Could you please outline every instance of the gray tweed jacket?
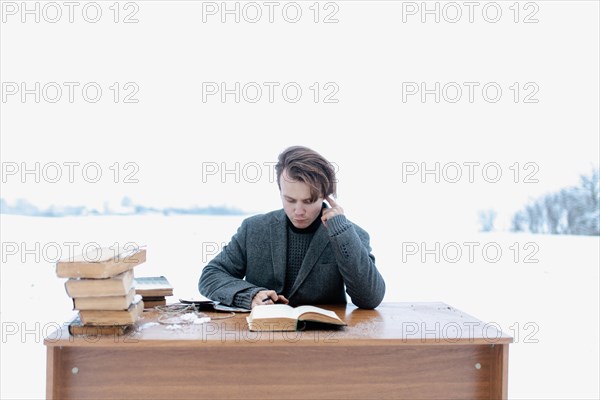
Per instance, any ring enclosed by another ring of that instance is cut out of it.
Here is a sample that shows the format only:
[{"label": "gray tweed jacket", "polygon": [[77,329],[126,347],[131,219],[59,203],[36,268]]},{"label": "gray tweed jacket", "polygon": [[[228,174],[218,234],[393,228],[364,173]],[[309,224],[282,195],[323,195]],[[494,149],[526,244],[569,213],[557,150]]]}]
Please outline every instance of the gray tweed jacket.
[{"label": "gray tweed jacket", "polygon": [[[345,216],[339,215],[328,220],[326,228],[322,223],[314,234],[295,282],[289,294],[290,305],[295,306],[305,304],[331,304],[346,303],[345,289],[354,304],[361,308],[376,308],[381,302],[385,293],[385,282],[375,266],[375,258],[371,253],[368,233],[358,226],[347,220]],[[286,268],[287,246],[287,220],[284,209],[250,217],[244,220],[242,224],[227,246],[212,260],[203,269],[199,282],[199,292],[208,298],[226,304],[232,304],[236,294],[250,288],[264,288],[274,290],[279,293],[284,289]]]}]

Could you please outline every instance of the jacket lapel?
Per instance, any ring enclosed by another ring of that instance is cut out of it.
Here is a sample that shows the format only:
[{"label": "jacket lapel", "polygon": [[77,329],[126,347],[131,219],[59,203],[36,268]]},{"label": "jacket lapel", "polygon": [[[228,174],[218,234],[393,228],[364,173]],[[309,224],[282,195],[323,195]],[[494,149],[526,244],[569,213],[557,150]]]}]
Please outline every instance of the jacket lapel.
[{"label": "jacket lapel", "polygon": [[311,241],[295,282],[289,294],[289,298],[292,297],[308,276],[314,267],[326,246],[329,244],[329,239],[327,230],[322,223],[315,233]]},{"label": "jacket lapel", "polygon": [[279,293],[284,290],[285,280],[285,275],[287,263],[287,224],[284,211],[282,209],[281,212],[277,214],[277,218],[270,224],[270,238],[273,266],[275,279],[279,286],[273,289]]}]

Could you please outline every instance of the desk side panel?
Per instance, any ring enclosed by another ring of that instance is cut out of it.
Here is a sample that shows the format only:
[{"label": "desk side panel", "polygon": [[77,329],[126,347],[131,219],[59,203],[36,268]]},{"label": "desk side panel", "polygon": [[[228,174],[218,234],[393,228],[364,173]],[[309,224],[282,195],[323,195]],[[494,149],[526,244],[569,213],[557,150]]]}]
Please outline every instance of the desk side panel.
[{"label": "desk side panel", "polygon": [[505,344],[506,345],[495,345],[492,351],[492,357],[493,357],[490,386],[490,398],[504,400],[508,399],[508,359],[509,345]]},{"label": "desk side panel", "polygon": [[60,399],[61,386],[61,372],[63,369],[61,361],[61,355],[62,349],[59,347],[47,347],[46,351],[47,353],[46,378],[46,399],[51,400],[56,399]]},{"label": "desk side panel", "polygon": [[[317,347],[297,346],[291,343],[286,347],[249,346],[244,348],[191,346],[187,348],[150,348],[146,346],[113,348],[76,347],[64,348],[58,373],[63,376],[59,395],[60,399],[111,399],[134,398],[157,399],[193,399],[254,398],[270,399],[301,398],[323,399],[406,398],[437,399],[491,398],[494,350],[490,345],[456,346],[321,346]],[[70,372],[77,366],[77,375]]]}]

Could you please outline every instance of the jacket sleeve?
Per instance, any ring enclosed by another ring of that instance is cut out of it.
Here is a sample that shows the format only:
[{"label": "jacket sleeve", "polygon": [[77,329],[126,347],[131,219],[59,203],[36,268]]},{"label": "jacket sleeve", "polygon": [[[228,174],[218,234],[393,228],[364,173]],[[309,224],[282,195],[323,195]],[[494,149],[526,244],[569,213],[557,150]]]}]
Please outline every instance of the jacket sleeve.
[{"label": "jacket sleeve", "polygon": [[327,221],[328,232],[338,266],[346,287],[346,291],[355,305],[360,308],[372,309],[378,306],[383,300],[385,293],[385,283],[375,264],[375,258],[371,253],[371,248],[369,242],[369,236],[367,232],[348,221],[344,215],[337,215]]},{"label": "jacket sleeve", "polygon": [[[251,299],[246,301],[249,294],[257,292],[264,289],[251,284],[243,279],[246,274],[246,244],[247,222],[244,221],[228,245],[226,245],[218,255],[206,265],[202,271],[198,286],[200,293],[207,298],[229,305],[241,306],[245,308],[250,308]],[[246,294],[246,296],[235,296],[238,292]]]}]

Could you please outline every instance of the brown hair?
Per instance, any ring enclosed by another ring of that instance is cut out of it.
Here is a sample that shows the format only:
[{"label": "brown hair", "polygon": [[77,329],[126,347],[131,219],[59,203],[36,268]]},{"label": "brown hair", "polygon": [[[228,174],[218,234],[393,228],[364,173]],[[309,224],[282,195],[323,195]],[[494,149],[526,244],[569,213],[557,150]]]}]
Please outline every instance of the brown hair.
[{"label": "brown hair", "polygon": [[303,182],[310,186],[311,200],[315,201],[319,197],[324,197],[331,194],[336,195],[336,184],[335,171],[333,165],[317,152],[304,146],[293,146],[284,150],[278,157],[278,162],[275,167],[277,176],[277,183],[281,191],[280,179],[284,170],[291,179]]}]

